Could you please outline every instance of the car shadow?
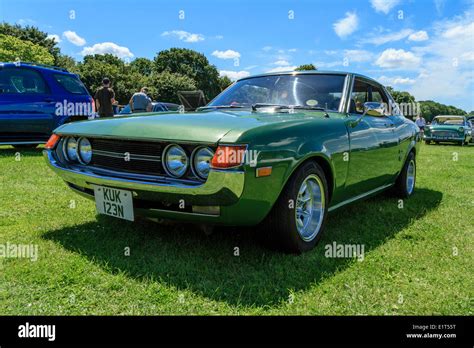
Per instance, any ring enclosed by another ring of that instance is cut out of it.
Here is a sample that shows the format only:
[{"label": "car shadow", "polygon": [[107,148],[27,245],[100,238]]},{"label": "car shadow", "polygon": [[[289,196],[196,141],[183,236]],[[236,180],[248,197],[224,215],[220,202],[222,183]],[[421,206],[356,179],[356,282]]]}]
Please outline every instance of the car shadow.
[{"label": "car shadow", "polygon": [[[205,235],[194,225],[165,226],[153,222],[141,221],[130,223],[98,215],[97,221],[46,232],[43,237],[87,258],[110,273],[125,273],[128,277],[138,280],[154,280],[182,290],[188,290],[216,301],[224,301],[232,305],[257,306],[267,306],[287,301],[292,292],[303,290],[328,278],[358,262],[355,258],[325,258],[325,245],[340,244],[363,244],[365,254],[381,245],[428,212],[437,208],[442,199],[442,192],[421,188],[408,200],[401,202],[394,198],[383,195],[352,205],[330,214],[325,233],[315,249],[302,255],[289,255],[270,250],[259,242],[258,231],[250,229],[221,228],[209,236]],[[404,232],[402,239],[421,238]]]}]

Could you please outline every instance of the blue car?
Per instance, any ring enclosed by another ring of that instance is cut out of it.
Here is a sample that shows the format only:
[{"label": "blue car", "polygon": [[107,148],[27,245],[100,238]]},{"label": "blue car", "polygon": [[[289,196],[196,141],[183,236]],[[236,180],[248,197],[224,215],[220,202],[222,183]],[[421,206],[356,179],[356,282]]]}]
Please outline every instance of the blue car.
[{"label": "blue car", "polygon": [[77,75],[69,72],[65,69],[31,63],[17,62],[13,63],[0,63],[0,145],[12,145],[16,147],[33,147],[46,142],[54,129],[67,122],[79,120],[85,120],[92,116],[94,111],[94,101]]},{"label": "blue car", "polygon": [[[179,109],[179,104],[160,102],[152,102],[152,109],[153,110],[149,111],[154,113],[157,112],[178,111]],[[120,112],[113,116],[121,116],[130,115],[131,113],[129,104],[128,104],[120,110]]]}]

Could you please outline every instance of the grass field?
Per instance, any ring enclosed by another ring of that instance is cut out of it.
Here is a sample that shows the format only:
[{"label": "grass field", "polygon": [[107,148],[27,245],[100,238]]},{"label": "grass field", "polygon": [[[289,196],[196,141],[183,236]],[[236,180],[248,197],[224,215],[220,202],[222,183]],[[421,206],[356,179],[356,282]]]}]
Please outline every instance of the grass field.
[{"label": "grass field", "polygon": [[[0,244],[38,244],[38,261],[22,258],[0,258],[0,315],[100,315],[207,314],[309,314],[328,315],[375,314],[385,315],[400,314],[451,314],[472,315],[474,311],[474,189],[474,147],[423,145],[418,158],[417,192],[400,207],[397,199],[385,194],[342,209],[330,215],[326,231],[317,248],[301,256],[287,255],[272,251],[259,244],[255,231],[221,229],[208,237],[191,225],[171,227],[145,222],[135,224],[96,216],[94,203],[75,195],[46,167],[40,150],[22,151],[20,157],[12,147],[0,147]],[[365,253],[362,261],[352,258],[325,258],[325,245],[334,243],[363,244]],[[239,247],[240,256],[235,256],[234,247]]]}]

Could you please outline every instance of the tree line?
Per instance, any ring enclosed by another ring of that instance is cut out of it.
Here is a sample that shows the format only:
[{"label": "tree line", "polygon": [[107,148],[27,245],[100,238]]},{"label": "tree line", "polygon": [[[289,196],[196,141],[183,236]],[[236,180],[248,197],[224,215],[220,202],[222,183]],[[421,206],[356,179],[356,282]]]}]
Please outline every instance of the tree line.
[{"label": "tree line", "polygon": [[[233,82],[228,77],[220,76],[216,67],[210,63],[203,54],[190,49],[174,48],[158,52],[153,59],[137,58],[128,63],[111,54],[97,55],[87,55],[79,62],[67,55],[62,54],[54,39],[49,38],[48,34],[33,26],[21,26],[17,24],[13,25],[3,22],[0,26],[0,61],[25,61],[58,66],[77,74],[91,94],[100,86],[103,77],[108,77],[112,82],[116,97],[120,104],[127,104],[131,96],[143,86],[149,87],[149,92],[153,100],[179,103],[177,91],[202,90],[209,101]],[[428,100],[420,102],[422,116],[429,120],[440,114],[453,115],[466,115],[465,111],[455,107]],[[392,88],[388,88],[397,103],[405,103],[416,102],[414,96],[404,91],[397,91]],[[305,64],[300,66],[295,70],[314,70],[318,69],[312,64]],[[474,110],[469,113],[474,115]]]}]

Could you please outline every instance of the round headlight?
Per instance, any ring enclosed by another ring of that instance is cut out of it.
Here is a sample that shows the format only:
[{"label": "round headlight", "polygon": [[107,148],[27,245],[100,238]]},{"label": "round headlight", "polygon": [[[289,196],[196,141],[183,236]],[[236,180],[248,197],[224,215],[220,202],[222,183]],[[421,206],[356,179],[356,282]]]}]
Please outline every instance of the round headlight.
[{"label": "round headlight", "polygon": [[70,137],[66,139],[64,146],[64,153],[66,157],[69,161],[77,161],[78,158],[77,153],[77,141],[74,137]]},{"label": "round headlight", "polygon": [[92,149],[91,144],[89,140],[85,138],[81,138],[79,141],[78,146],[79,152],[78,150],[79,156],[79,161],[84,164],[89,164],[92,158]]},{"label": "round headlight", "polygon": [[189,163],[187,154],[180,146],[176,145],[169,145],[165,150],[164,158],[164,162],[163,162],[165,170],[168,174],[174,177],[179,177],[183,176],[186,172],[188,168]]},{"label": "round headlight", "polygon": [[204,179],[208,178],[210,168],[210,164],[212,159],[214,155],[214,151],[209,148],[205,147],[201,147],[194,150],[192,158],[193,164],[192,168],[194,172],[199,178]]}]

